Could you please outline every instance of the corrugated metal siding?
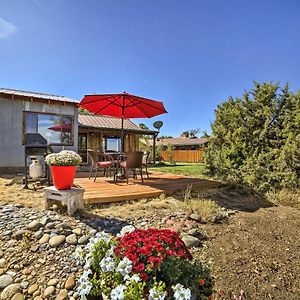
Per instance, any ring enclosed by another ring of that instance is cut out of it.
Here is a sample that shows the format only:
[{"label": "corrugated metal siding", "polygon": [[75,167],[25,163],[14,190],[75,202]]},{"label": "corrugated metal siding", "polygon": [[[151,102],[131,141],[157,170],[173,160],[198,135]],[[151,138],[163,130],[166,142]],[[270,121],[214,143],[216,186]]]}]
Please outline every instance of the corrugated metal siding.
[{"label": "corrugated metal siding", "polygon": [[[34,112],[62,114],[74,116],[74,146],[63,147],[66,149],[77,151],[78,130],[77,109],[76,107],[51,104],[49,105],[36,102],[20,101],[0,98],[0,167],[16,167],[24,165],[24,147],[22,144],[23,122],[23,111],[32,111]],[[62,147],[55,147],[56,151],[60,151]]]},{"label": "corrugated metal siding", "polygon": [[[107,116],[103,116],[83,115],[79,115],[79,125],[98,128],[106,128],[117,129],[121,129],[121,119],[119,118]],[[142,129],[140,128],[134,123],[129,119],[124,119],[124,129],[131,130],[142,131]]]}]

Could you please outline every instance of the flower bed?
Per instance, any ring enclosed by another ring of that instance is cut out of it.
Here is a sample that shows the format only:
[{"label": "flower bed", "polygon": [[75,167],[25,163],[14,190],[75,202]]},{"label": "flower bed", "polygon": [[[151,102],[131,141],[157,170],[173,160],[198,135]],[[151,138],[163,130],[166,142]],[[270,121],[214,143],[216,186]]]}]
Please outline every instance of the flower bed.
[{"label": "flower bed", "polygon": [[200,261],[196,260],[192,260],[192,256],[189,250],[176,232],[170,230],[146,229],[148,230],[136,229],[132,226],[125,226],[116,238],[104,232],[99,233],[91,239],[89,243],[84,249],[80,248],[76,249],[77,257],[84,263],[84,271],[79,281],[79,286],[78,290],[83,299],[87,299],[87,296],[96,296],[114,300],[138,300],[143,299],[156,300],[173,299],[177,300],[200,299],[211,299],[212,289],[212,281],[207,268],[202,265]]}]

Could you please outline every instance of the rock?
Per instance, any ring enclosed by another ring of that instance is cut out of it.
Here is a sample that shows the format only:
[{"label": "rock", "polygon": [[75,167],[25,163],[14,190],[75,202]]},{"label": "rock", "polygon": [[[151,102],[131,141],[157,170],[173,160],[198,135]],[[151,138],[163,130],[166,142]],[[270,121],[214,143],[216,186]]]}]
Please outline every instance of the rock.
[{"label": "rock", "polygon": [[29,268],[25,268],[22,270],[22,274],[25,275],[29,275],[31,272]]},{"label": "rock", "polygon": [[18,240],[22,240],[24,234],[28,234],[31,233],[27,230],[22,229],[17,231],[11,236]]},{"label": "rock", "polygon": [[36,231],[38,232],[35,232],[34,236],[36,239],[40,239],[43,235],[43,232],[41,231]]},{"label": "rock", "polygon": [[9,275],[4,275],[0,276],[0,289],[2,289],[6,287],[11,284],[12,284],[13,280],[13,278]]},{"label": "rock", "polygon": [[199,246],[201,242],[200,241],[199,239],[193,236],[189,235],[184,235],[182,238],[182,239],[187,247],[191,247],[190,248]]},{"label": "rock", "polygon": [[14,295],[11,299],[12,300],[24,300],[24,296],[20,293],[18,293]]},{"label": "rock", "polygon": [[41,218],[40,221],[41,224],[44,225],[44,226],[52,221],[51,218],[47,217],[49,216],[45,216]]},{"label": "rock", "polygon": [[45,234],[40,238],[39,243],[39,244],[43,244],[48,243],[50,239],[50,235],[49,234]]},{"label": "rock", "polygon": [[67,243],[73,245],[77,244],[77,238],[76,234],[72,234],[68,236],[67,235],[66,241]]},{"label": "rock", "polygon": [[0,268],[3,268],[5,266],[6,262],[7,261],[3,258],[1,258],[0,261]]},{"label": "rock", "polygon": [[1,249],[0,251],[0,258],[2,258],[4,254],[4,253]]},{"label": "rock", "polygon": [[188,217],[191,219],[195,221],[200,222],[201,220],[201,216],[197,213],[193,213]]},{"label": "rock", "polygon": [[80,228],[76,228],[72,230],[73,233],[77,235],[81,235],[82,234],[82,230]]},{"label": "rock", "polygon": [[2,292],[1,295],[1,300],[9,300],[16,294],[20,292],[20,288],[19,284],[12,284],[8,285]]},{"label": "rock", "polygon": [[32,285],[28,288],[28,294],[30,295],[34,294],[34,291],[35,293],[38,289],[38,285],[36,283]]},{"label": "rock", "polygon": [[37,231],[38,230],[42,227],[43,227],[43,224],[42,224],[36,220],[34,220],[29,224],[28,224],[27,228],[33,231]]},{"label": "rock", "polygon": [[73,277],[71,275],[67,280],[65,284],[65,288],[68,290],[72,289],[75,285],[75,281]]},{"label": "rock", "polygon": [[58,236],[53,236],[49,241],[49,245],[52,247],[57,247],[64,243],[64,242],[66,238],[64,235],[56,235]]},{"label": "rock", "polygon": [[47,284],[49,286],[56,286],[58,284],[59,280],[55,278],[51,279],[50,279]]},{"label": "rock", "polygon": [[228,217],[227,213],[223,212],[219,212],[213,216],[211,220],[212,223],[216,223],[216,224],[228,221]]},{"label": "rock", "polygon": [[89,239],[89,236],[85,235],[83,236],[80,238],[79,237],[78,244],[82,245],[85,244],[86,244]]},{"label": "rock", "polygon": [[54,286],[50,286],[46,288],[44,292],[44,297],[47,298],[54,293],[55,289],[55,287]]},{"label": "rock", "polygon": [[187,232],[189,236],[190,235],[196,237],[199,233],[198,229],[192,229]]},{"label": "rock", "polygon": [[68,292],[65,290],[64,290],[60,291],[60,292],[56,298],[56,300],[64,300],[68,298]]},{"label": "rock", "polygon": [[22,281],[20,284],[21,289],[27,289],[29,285],[29,282],[27,281]]}]

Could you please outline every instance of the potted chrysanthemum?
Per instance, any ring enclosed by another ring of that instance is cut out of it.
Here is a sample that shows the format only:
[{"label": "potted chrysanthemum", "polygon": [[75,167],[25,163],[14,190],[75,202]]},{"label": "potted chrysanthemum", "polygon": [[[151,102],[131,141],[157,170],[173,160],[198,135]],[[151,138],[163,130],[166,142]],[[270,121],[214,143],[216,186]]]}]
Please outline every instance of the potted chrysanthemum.
[{"label": "potted chrysanthemum", "polygon": [[79,154],[73,151],[64,150],[58,153],[52,153],[46,156],[45,163],[50,166],[53,182],[54,186],[59,190],[63,190],[68,189],[72,187],[76,171],[76,167],[82,160]]},{"label": "potted chrysanthemum", "polygon": [[84,264],[84,271],[78,282],[78,291],[82,299],[125,300],[165,300],[169,299],[180,300],[210,300],[213,292],[212,287],[212,280],[209,274],[209,270],[198,260],[192,260],[192,256],[189,250],[176,232],[166,229],[136,229],[132,226],[125,226],[116,238],[104,232],[99,233],[89,241],[88,245],[83,249],[79,247],[76,251],[77,256]]}]

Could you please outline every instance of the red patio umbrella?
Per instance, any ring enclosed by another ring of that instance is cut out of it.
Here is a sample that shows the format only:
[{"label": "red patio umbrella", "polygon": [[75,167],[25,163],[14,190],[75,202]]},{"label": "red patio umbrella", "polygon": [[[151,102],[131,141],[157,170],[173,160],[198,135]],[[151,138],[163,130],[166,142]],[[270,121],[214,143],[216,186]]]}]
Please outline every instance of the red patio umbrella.
[{"label": "red patio umbrella", "polygon": [[95,114],[99,114],[104,115],[113,116],[121,118],[122,142],[122,150],[124,150],[123,146],[123,136],[124,118],[150,118],[167,112],[162,102],[145,98],[138,96],[132,95],[125,92],[124,93],[114,94],[86,95],[79,104],[79,106]]}]

